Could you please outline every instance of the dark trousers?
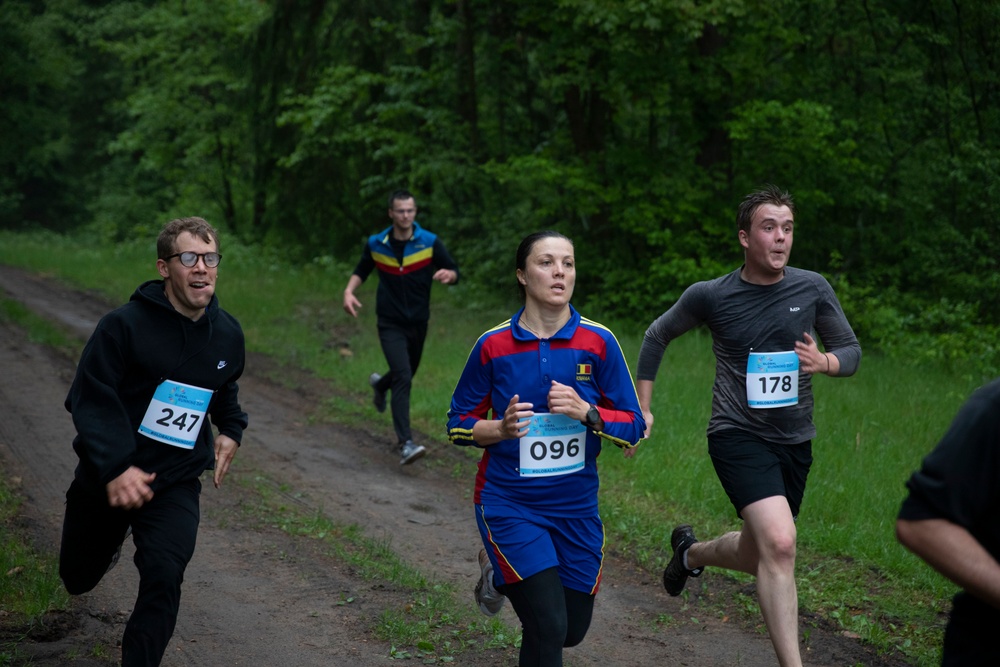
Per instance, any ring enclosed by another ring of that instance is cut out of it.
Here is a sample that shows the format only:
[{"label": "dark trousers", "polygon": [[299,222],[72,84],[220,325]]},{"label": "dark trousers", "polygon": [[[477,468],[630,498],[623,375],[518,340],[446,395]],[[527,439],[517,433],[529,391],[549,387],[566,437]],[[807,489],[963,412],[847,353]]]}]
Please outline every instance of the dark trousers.
[{"label": "dark trousers", "polygon": [[378,327],[379,337],[382,349],[389,366],[389,372],[384,375],[375,387],[381,392],[391,391],[390,403],[394,429],[400,444],[412,438],[410,423],[410,399],[412,380],[420,363],[428,326],[427,322],[404,325],[391,323],[379,322]]},{"label": "dark trousers", "polygon": [[510,601],[522,625],[522,645],[520,650],[518,667],[562,667],[562,648],[578,645],[584,638],[591,623],[595,596],[564,587],[556,568],[549,568],[518,582],[498,587],[498,591],[504,594]]},{"label": "dark trousers", "polygon": [[88,491],[75,480],[68,491],[60,554],[60,575],[69,593],[78,595],[92,590],[102,578],[131,525],[136,550],[134,560],[140,576],[139,591],[122,639],[122,667],[158,666],[175,628],[184,573],[193,554],[200,517],[199,500],[201,485],[199,480],[194,479],[157,490],[152,500],[137,510],[127,511],[109,507],[106,494]]}]

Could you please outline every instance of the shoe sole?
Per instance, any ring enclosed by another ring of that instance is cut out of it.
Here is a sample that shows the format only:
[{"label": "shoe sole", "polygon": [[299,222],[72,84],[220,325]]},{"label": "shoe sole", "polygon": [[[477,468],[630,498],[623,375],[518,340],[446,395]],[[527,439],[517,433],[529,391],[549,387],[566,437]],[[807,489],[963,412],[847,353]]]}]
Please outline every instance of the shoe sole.
[{"label": "shoe sole", "polygon": [[400,464],[405,465],[409,464],[423,457],[426,453],[426,449],[422,445],[418,450],[411,454],[407,457],[401,459]]}]

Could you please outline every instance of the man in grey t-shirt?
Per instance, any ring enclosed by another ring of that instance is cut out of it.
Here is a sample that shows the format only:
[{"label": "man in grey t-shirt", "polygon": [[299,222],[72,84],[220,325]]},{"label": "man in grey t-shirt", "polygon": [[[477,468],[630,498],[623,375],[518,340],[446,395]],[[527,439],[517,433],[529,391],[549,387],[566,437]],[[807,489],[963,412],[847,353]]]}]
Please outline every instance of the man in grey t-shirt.
[{"label": "man in grey t-shirt", "polygon": [[[771,186],[746,196],[737,212],[738,239],[744,250],[745,262],[739,269],[715,279],[691,285],[668,311],[651,324],[645,335],[637,364],[637,391],[649,434],[654,420],[650,411],[653,383],[668,342],[701,324],[710,329],[717,363],[711,416],[707,432],[710,452],[718,477],[744,524],[740,530],[700,543],[689,525],[677,525],[671,536],[673,556],[664,573],[664,586],[671,595],[680,595],[689,576],[699,576],[706,565],[755,574],[760,605],[780,666],[802,665],[798,641],[798,605],[795,579],[796,519],[812,459],[811,440],[815,434],[811,381],[812,375],[850,376],[859,368],[861,348],[829,283],[819,274],[787,266],[794,231],[794,204],[789,194]],[[826,351],[818,350],[817,335]]]}]

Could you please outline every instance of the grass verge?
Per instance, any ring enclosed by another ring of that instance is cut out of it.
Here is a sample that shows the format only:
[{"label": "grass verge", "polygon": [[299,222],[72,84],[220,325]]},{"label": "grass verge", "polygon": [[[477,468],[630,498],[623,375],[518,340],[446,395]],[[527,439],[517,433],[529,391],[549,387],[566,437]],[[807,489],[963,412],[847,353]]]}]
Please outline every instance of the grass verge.
[{"label": "grass verge", "polygon": [[18,480],[0,479],[0,603],[0,666],[18,664],[18,645],[44,625],[45,614],[68,608],[69,598],[59,578],[56,558],[52,555],[38,552],[31,547],[28,537],[17,523],[21,500],[12,483]]},{"label": "grass verge", "polygon": [[[393,587],[405,591],[406,601],[382,611],[375,627],[375,636],[391,644],[390,657],[396,659],[417,659],[423,664],[452,664],[465,652],[519,646],[521,632],[496,619],[486,619],[467,602],[467,590],[460,593],[449,583],[431,580],[401,559],[386,540],[367,537],[359,526],[335,523],[318,510],[304,505],[296,499],[290,489],[262,475],[257,475],[247,482],[258,502],[255,506],[244,505],[244,517],[257,526],[277,529],[291,536],[318,541],[327,555],[349,566],[366,580],[376,582],[390,582]],[[351,604],[353,598],[341,599],[341,604]]]}]

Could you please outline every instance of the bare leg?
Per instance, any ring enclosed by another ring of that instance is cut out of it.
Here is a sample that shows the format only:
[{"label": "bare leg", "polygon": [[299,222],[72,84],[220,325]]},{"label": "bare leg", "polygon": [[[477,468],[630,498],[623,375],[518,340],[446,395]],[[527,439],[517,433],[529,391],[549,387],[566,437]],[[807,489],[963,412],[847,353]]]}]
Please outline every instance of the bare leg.
[{"label": "bare leg", "polygon": [[786,500],[783,496],[774,496],[754,503],[742,509],[744,525],[741,531],[728,533],[716,539],[693,544],[687,553],[688,567],[692,569],[705,566],[712,566],[745,572],[756,576],[759,602],[779,663],[783,667],[798,667],[802,665],[798,642],[798,612],[797,593],[794,573],[796,550],[796,527]]}]

